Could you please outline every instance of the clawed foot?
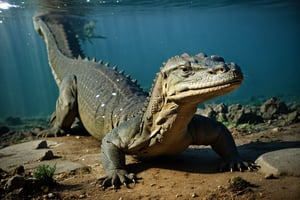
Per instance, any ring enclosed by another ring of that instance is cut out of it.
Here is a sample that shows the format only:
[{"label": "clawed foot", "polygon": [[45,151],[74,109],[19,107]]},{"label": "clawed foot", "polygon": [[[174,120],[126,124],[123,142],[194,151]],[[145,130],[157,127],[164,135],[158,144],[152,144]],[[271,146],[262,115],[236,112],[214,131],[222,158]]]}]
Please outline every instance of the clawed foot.
[{"label": "clawed foot", "polygon": [[243,161],[243,160],[239,158],[237,159],[233,159],[230,161],[225,162],[227,161],[222,162],[220,169],[220,171],[228,171],[228,170],[232,172],[235,171],[241,171],[241,172],[245,170],[252,171],[254,171],[259,170],[257,169],[261,167],[252,162]]},{"label": "clawed foot", "polygon": [[111,186],[112,186],[113,189],[116,189],[120,187],[120,185],[124,185],[127,187],[128,187],[128,183],[136,183],[137,179],[134,173],[128,173],[127,171],[118,169],[116,170],[111,170],[111,172],[106,176],[99,179],[95,182],[100,184],[102,189],[105,189]]},{"label": "clawed foot", "polygon": [[36,137],[39,138],[54,137],[56,137],[64,135],[64,131],[58,127],[52,127],[52,128],[44,130],[39,132]]}]

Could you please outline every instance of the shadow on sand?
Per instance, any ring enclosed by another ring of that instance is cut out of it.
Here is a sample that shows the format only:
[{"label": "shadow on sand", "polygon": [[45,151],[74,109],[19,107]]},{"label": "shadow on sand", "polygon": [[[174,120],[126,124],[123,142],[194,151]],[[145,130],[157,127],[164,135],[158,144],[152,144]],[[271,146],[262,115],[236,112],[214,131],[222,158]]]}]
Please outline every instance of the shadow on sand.
[{"label": "shadow on sand", "polygon": [[[211,148],[207,147],[208,148],[190,148],[180,154],[169,156],[163,156],[152,158],[140,159],[141,162],[126,165],[128,170],[135,173],[139,173],[146,170],[150,168],[154,168],[169,169],[186,172],[193,173],[217,173],[221,171],[219,167],[222,161],[221,159]],[[238,145],[238,150],[241,156],[244,160],[253,162],[261,155],[265,153],[277,150],[288,148],[300,148],[300,141],[294,141],[290,142],[255,142],[239,146]]]}]

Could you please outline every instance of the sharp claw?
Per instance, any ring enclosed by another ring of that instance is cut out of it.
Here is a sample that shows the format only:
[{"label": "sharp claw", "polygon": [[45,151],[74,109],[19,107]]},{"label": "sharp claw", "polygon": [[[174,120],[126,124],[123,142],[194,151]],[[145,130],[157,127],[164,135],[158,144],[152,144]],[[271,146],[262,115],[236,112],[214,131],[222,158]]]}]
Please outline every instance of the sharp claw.
[{"label": "sharp claw", "polygon": [[102,177],[104,178],[101,178],[97,181],[99,181],[100,184],[101,182],[101,186],[100,187],[104,190],[108,187],[110,180],[110,179],[106,177]]},{"label": "sharp claw", "polygon": [[223,164],[221,164],[220,171],[221,172],[225,170],[225,171],[230,170],[228,171],[232,172],[236,170],[242,172],[246,170],[251,171],[255,171],[259,169],[261,167],[256,164],[252,162],[243,161],[237,160],[238,161],[234,161]]},{"label": "sharp claw", "polygon": [[103,191],[104,190],[106,189],[105,185],[101,184],[100,187]]},{"label": "sharp claw", "polygon": [[112,189],[115,191],[117,191],[117,187],[114,185],[112,185]]},{"label": "sharp claw", "polygon": [[100,187],[104,190],[109,187],[113,189],[112,190],[116,191],[123,185],[129,188],[129,187],[128,183],[133,182],[134,184],[137,182],[134,174],[127,174],[127,172],[123,170],[115,170],[110,174],[104,177],[100,178],[96,181],[96,183],[100,183]]}]

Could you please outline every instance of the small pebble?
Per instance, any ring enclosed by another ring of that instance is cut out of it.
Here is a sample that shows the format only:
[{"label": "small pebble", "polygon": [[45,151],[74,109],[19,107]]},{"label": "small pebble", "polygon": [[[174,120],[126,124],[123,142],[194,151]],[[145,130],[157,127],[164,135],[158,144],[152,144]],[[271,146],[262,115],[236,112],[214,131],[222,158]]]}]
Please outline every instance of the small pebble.
[{"label": "small pebble", "polygon": [[55,197],[56,196],[52,193],[48,193],[47,197],[48,195],[48,199],[49,197],[51,199]]},{"label": "small pebble", "polygon": [[85,194],[81,194],[80,196],[79,194],[79,199],[86,198],[88,196]]},{"label": "small pebble", "polygon": [[274,128],[270,131],[273,133],[277,133],[284,130],[283,129],[282,127],[277,127],[275,128]]},{"label": "small pebble", "polygon": [[191,196],[193,197],[191,198],[195,198],[199,196],[195,193],[194,192]]},{"label": "small pebble", "polygon": [[44,149],[48,148],[48,144],[47,144],[46,140],[41,141],[37,146],[36,149]]},{"label": "small pebble", "polygon": [[182,195],[180,194],[176,194],[176,198],[182,197]]},{"label": "small pebble", "polygon": [[55,157],[52,151],[50,150],[46,152],[44,156],[40,158],[41,161],[54,159]]}]

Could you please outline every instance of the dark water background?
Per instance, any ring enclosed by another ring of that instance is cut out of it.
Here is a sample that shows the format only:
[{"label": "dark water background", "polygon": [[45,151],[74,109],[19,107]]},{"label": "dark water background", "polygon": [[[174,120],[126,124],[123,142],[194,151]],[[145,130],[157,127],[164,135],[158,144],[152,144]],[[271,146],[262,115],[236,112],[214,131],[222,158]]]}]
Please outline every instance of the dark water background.
[{"label": "dark water background", "polygon": [[190,54],[202,53],[222,55],[228,62],[233,61],[240,65],[245,75],[245,80],[242,86],[232,94],[225,96],[215,101],[236,102],[246,102],[250,99],[263,98],[277,96],[287,101],[300,101],[299,79],[300,73],[300,4],[295,1],[175,1],[168,0],[158,1],[92,1],[63,1],[52,3],[56,5],[50,5],[42,1],[34,1],[7,1],[20,7],[7,9],[0,9],[0,117],[15,116],[42,116],[49,115],[54,109],[58,92],[48,64],[44,41],[34,32],[32,21],[32,16],[37,12],[49,9],[61,11],[66,11],[74,16],[95,23],[95,34],[105,36],[107,39],[95,39],[80,41],[87,56],[108,61],[112,64],[117,64],[134,78],[138,79],[142,87],[149,88],[155,75],[162,63],[172,56],[186,52]]}]

